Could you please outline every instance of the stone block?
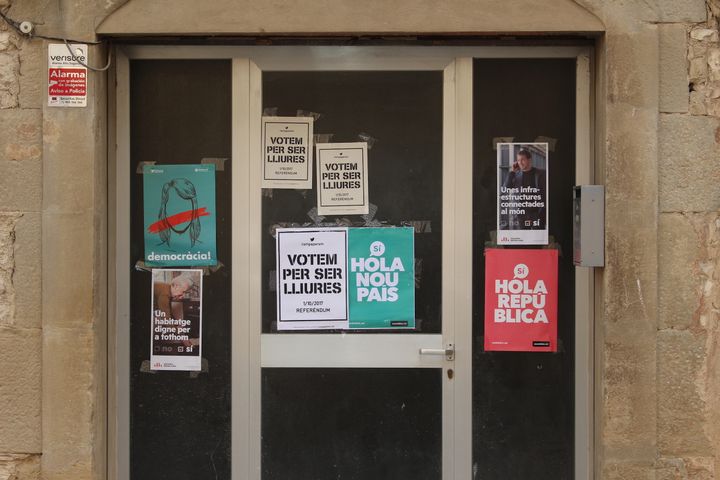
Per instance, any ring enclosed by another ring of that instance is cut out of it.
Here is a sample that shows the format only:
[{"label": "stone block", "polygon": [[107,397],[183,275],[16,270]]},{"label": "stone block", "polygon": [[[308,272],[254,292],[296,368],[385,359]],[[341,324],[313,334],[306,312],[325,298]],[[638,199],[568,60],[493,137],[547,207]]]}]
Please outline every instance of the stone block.
[{"label": "stone block", "polygon": [[715,474],[716,470],[715,464],[716,460],[715,457],[688,457],[686,460],[686,466],[688,473],[688,480],[718,480]]},{"label": "stone block", "polygon": [[706,333],[683,330],[664,329],[658,332],[658,351],[657,355],[658,369],[658,449],[661,455],[672,456],[706,456],[711,454],[713,446],[705,431],[707,421],[705,392],[704,391],[703,367],[706,359]]},{"label": "stone block", "polygon": [[658,25],[649,24],[638,27],[637,31],[630,33],[617,33],[609,32],[606,36],[607,56],[606,63],[608,82],[608,102],[613,103],[624,103],[632,105],[637,109],[650,108],[657,110],[659,85],[659,81],[657,75],[647,75],[648,71],[658,71],[659,46],[658,35]]},{"label": "stone block", "polygon": [[[609,105],[606,111],[606,122],[614,127],[608,133],[606,145],[607,151],[606,155],[605,176],[607,202],[610,216],[615,212],[610,207],[618,207],[616,221],[621,222],[629,221],[645,223],[655,221],[654,217],[647,215],[649,208],[655,209],[657,204],[658,174],[657,130],[658,114],[657,97],[652,108],[640,108],[625,103]],[[639,217],[630,219],[627,215],[636,212]]]},{"label": "stone block", "polygon": [[38,39],[26,40],[21,44],[20,53],[19,102],[20,108],[41,108],[44,102],[44,86],[46,85],[45,60],[45,54],[46,50],[42,41]]},{"label": "stone block", "polygon": [[720,209],[720,170],[720,149],[717,138],[720,121],[716,118],[671,114],[662,114],[659,123],[659,195],[661,212],[704,211],[712,211]]},{"label": "stone block", "polygon": [[660,22],[674,23],[675,22],[684,22],[697,23],[707,21],[707,12],[704,0],[658,0],[659,12],[659,18]]},{"label": "stone block", "polygon": [[708,70],[707,65],[707,60],[705,56],[691,58],[689,68],[689,81],[691,81],[695,84],[701,84],[707,80],[707,74]]},{"label": "stone block", "polygon": [[655,456],[656,424],[655,348],[654,340],[643,343],[636,338],[623,345],[618,342],[605,342],[604,369],[603,385],[604,399],[602,425],[602,437],[604,456],[607,463],[633,461],[643,461],[652,462]]},{"label": "stone block", "polygon": [[708,78],[711,82],[720,80],[720,48],[714,47],[708,49],[707,58],[708,74]]},{"label": "stone block", "polygon": [[41,331],[37,329],[18,329],[10,327],[0,327],[0,400],[0,452],[11,453],[39,453],[41,449]]},{"label": "stone block", "polygon": [[704,90],[697,90],[690,92],[690,100],[689,113],[693,115],[707,115],[706,97]]},{"label": "stone block", "polygon": [[58,21],[57,20],[58,15],[50,15],[51,19],[46,19],[45,14],[48,4],[44,2],[28,1],[6,0],[10,8],[7,13],[9,17],[17,19],[22,18],[31,18],[36,22],[43,22],[42,24],[43,28],[47,28],[46,20]]},{"label": "stone block", "polygon": [[39,211],[42,199],[41,174],[41,163],[39,157],[37,159],[25,162],[19,162],[0,160],[0,195],[0,211]]},{"label": "stone block", "polygon": [[0,479],[5,480],[40,480],[40,455],[31,454],[0,454]]},{"label": "stone block", "polygon": [[657,480],[685,480],[688,478],[685,463],[682,458],[671,458],[663,457],[658,460],[657,467]]},{"label": "stone block", "polygon": [[659,294],[659,322],[660,328],[668,328],[687,329],[693,324],[695,315],[699,304],[702,287],[702,281],[699,264],[704,246],[700,243],[700,236],[690,218],[686,215],[673,213],[662,213],[659,217],[658,248]]},{"label": "stone block", "polygon": [[659,26],[660,50],[660,112],[677,112],[682,113],[687,112],[689,99],[687,53],[687,34],[685,24],[668,24]]},{"label": "stone block", "polygon": [[93,265],[94,257],[93,242],[94,226],[92,212],[74,214],[68,213],[51,213],[45,212],[43,216],[42,228],[43,232],[43,267],[42,278],[43,326],[57,326],[74,327],[92,322],[93,304],[93,280],[94,276]]},{"label": "stone block", "polygon": [[15,249],[16,239],[15,230],[20,214],[0,214],[0,325],[8,326],[14,324],[15,312],[15,289],[13,283],[13,279],[15,268]]},{"label": "stone block", "polygon": [[0,173],[0,211],[40,211],[42,195],[42,170],[41,157],[42,153],[41,110],[10,109],[0,111]]},{"label": "stone block", "polygon": [[703,26],[693,28],[690,32],[690,36],[693,40],[702,41],[714,42],[718,42],[720,38],[718,31],[710,28],[707,28]]},{"label": "stone block", "polygon": [[96,161],[94,121],[91,109],[65,109],[45,107],[43,121],[43,173],[47,179],[52,178],[52,182],[45,182],[43,193],[43,203],[45,211],[76,212],[93,208],[94,165]]},{"label": "stone block", "polygon": [[607,462],[602,469],[602,474],[597,477],[606,480],[656,480],[655,472],[655,468],[652,463],[632,462]]},{"label": "stone block", "polygon": [[[657,320],[654,313],[657,306],[657,280],[656,276],[657,260],[657,244],[649,244],[649,232],[653,231],[656,238],[656,225],[645,222],[634,213],[627,223],[619,222],[613,223],[614,216],[608,218],[606,223],[628,234],[607,233],[606,238],[606,266],[603,281],[606,294],[605,307],[605,335],[609,341],[628,346],[645,346],[656,328]],[[632,218],[637,218],[636,226],[632,226]]]},{"label": "stone block", "polygon": [[18,107],[18,96],[20,88],[19,79],[20,62],[19,57],[16,51],[0,52],[0,109],[6,109]]},{"label": "stone block", "polygon": [[14,325],[20,327],[39,328],[41,324],[41,311],[42,305],[40,291],[41,293],[41,213],[28,212],[23,214],[16,222],[15,235],[16,239],[15,246],[15,269],[13,280],[15,295],[15,314]]},{"label": "stone block", "polygon": [[96,429],[95,420],[103,416],[100,411],[106,407],[97,403],[97,382],[95,365],[100,361],[95,354],[94,333],[91,328],[67,328],[45,327],[43,331],[43,355],[46,360],[44,367],[42,387],[43,411],[52,413],[43,415],[42,421],[43,443],[42,468],[44,480],[53,479],[88,479],[96,478],[93,474],[93,458],[94,446],[98,440],[95,436]]}]

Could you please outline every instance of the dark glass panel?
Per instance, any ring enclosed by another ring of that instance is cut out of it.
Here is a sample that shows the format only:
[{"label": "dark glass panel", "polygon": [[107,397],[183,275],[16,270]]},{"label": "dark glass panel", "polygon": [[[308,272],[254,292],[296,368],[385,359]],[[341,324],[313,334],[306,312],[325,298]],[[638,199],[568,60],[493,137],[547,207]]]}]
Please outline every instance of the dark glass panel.
[{"label": "dark glass panel", "polygon": [[442,438],[442,369],[316,369],[264,368],[262,372],[262,480],[340,479],[347,480],[441,480]]},{"label": "dark glass panel", "polygon": [[[231,63],[227,60],[146,60],[131,62],[131,184],[130,188],[131,238],[130,317],[130,468],[132,480],[161,479],[213,479],[230,477],[231,327],[231,185]],[[207,368],[199,374],[184,372],[149,372],[151,291],[151,275],[149,271],[135,269],[135,262],[143,259],[143,178],[136,170],[140,162],[153,161],[159,164],[194,164],[206,157],[228,158],[223,170],[216,173],[217,253],[222,267],[203,278],[203,362]]]},{"label": "dark glass panel", "polygon": [[[332,134],[331,142],[355,142],[370,138],[368,155],[369,199],[378,209],[374,219],[385,225],[406,225],[413,221],[424,221],[425,232],[415,234],[416,278],[416,332],[440,333],[441,327],[442,152],[443,73],[439,71],[425,72],[263,72],[263,105],[275,115],[294,116],[301,110],[321,114],[314,126],[314,134]],[[274,226],[311,226],[313,221],[308,213],[317,203],[317,192],[313,190],[264,190],[262,208],[262,251],[263,307],[262,332],[267,333],[276,331],[276,296],[274,282],[275,260],[275,241],[272,235]],[[358,215],[349,215],[345,217],[325,217],[326,225],[365,226],[367,221]]]},{"label": "dark glass panel", "polygon": [[[474,61],[474,80],[473,227],[473,465],[479,479],[515,479],[558,480],[573,478],[574,412],[574,270],[572,262],[572,189],[575,179],[575,59],[483,59]],[[559,353],[543,353],[483,352],[484,275],[485,265],[483,251],[496,224],[496,154],[493,143],[494,137],[514,137],[514,142],[533,142],[539,135],[556,139],[554,149],[549,152],[549,182],[550,234],[561,250],[559,265]]]}]

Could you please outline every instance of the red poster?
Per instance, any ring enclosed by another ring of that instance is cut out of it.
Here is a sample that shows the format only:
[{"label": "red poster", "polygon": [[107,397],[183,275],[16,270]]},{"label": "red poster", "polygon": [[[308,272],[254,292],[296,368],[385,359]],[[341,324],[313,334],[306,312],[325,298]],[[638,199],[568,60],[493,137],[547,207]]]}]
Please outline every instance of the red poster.
[{"label": "red poster", "polygon": [[557,301],[558,279],[558,250],[542,249],[486,249],[485,300],[485,328],[484,347],[485,351],[538,351],[553,352],[557,351]]}]

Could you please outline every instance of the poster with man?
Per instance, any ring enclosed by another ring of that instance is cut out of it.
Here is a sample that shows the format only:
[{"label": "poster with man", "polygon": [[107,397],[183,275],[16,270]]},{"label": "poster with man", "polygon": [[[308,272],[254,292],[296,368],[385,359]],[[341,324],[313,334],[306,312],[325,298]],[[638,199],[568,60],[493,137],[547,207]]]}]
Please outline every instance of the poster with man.
[{"label": "poster with man", "polygon": [[548,181],[549,163],[547,143],[497,143],[497,245],[548,245]]},{"label": "poster with man", "polygon": [[217,266],[216,244],[215,175],[215,164],[192,164],[190,165],[143,165],[143,184],[145,263],[149,266]]},{"label": "poster with man", "polygon": [[202,269],[152,269],[151,349],[150,370],[164,370],[197,371],[201,370],[202,330]]}]

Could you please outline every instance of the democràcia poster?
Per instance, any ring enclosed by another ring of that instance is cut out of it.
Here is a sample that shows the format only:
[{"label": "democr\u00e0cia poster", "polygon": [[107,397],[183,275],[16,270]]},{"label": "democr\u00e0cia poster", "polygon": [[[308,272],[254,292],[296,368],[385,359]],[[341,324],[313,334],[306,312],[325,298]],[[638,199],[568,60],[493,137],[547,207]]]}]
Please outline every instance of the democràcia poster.
[{"label": "democr\u00e0cia poster", "polygon": [[212,266],[217,264],[216,245],[215,170],[215,166],[211,164],[193,164],[189,165],[144,165],[143,170],[143,188],[145,263],[149,266]]}]

